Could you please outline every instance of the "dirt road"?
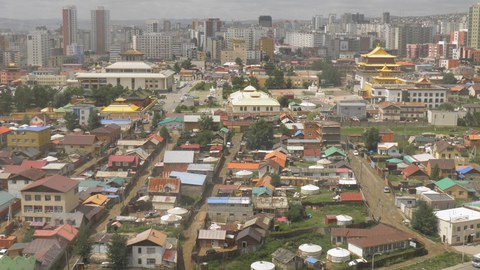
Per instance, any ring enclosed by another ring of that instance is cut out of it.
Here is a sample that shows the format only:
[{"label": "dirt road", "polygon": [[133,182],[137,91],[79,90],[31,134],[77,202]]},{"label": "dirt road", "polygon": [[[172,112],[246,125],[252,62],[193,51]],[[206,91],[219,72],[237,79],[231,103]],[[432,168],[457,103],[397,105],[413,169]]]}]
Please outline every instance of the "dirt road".
[{"label": "dirt road", "polygon": [[435,242],[427,238],[408,227],[403,224],[404,218],[399,208],[396,207],[394,203],[394,193],[383,193],[384,184],[383,180],[369,165],[366,160],[357,156],[350,156],[352,169],[354,172],[361,187],[361,190],[365,199],[368,203],[370,209],[370,213],[376,220],[380,220],[380,222],[391,225],[399,229],[414,235],[416,239],[425,244],[425,246],[428,251],[428,255],[411,259],[405,262],[400,263],[393,266],[389,266],[388,269],[395,269],[417,263],[451,250],[447,247],[440,243]]},{"label": "dirt road", "polygon": [[[190,270],[195,269],[194,266],[195,264],[192,260],[192,253],[195,246],[198,230],[203,228],[207,214],[207,205],[206,201],[197,212],[192,214],[195,215],[192,222],[188,228],[184,232],[185,237],[185,241],[182,246],[183,250],[184,270]],[[227,175],[227,164],[232,161],[236,153],[239,151],[242,134],[235,134],[232,139],[233,146],[229,150],[229,155],[226,156],[224,165],[219,173],[218,178],[225,179]],[[215,189],[210,189],[210,193],[205,196],[210,197]]]}]

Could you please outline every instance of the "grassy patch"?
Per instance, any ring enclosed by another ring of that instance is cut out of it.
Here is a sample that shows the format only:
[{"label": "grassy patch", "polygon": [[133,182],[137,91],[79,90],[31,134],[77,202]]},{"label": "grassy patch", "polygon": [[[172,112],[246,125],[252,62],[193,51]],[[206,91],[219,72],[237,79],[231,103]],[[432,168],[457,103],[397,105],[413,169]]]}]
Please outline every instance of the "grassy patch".
[{"label": "grassy patch", "polygon": [[456,265],[460,263],[461,263],[461,255],[457,253],[449,252],[448,252],[426,260],[422,262],[410,266],[397,269],[398,270],[421,270],[425,269],[434,270],[441,269]]},{"label": "grassy patch", "polygon": [[304,161],[298,161],[293,163],[295,164],[293,166],[291,163],[291,166],[299,167],[300,168],[307,168],[311,166],[316,165],[316,162]]},{"label": "grassy patch", "polygon": [[[400,122],[398,126],[386,126],[379,122],[378,125],[371,126],[381,129],[382,128],[388,128],[392,130],[396,135],[420,135],[425,132],[448,135],[462,135],[469,129],[466,127],[435,127],[427,125],[423,126],[416,126],[408,125],[407,122],[404,126]],[[359,134],[363,134],[365,129],[367,129],[370,127],[360,127],[352,126],[350,127],[346,126],[342,126],[341,130],[341,134],[344,135]]]},{"label": "grassy patch", "polygon": [[302,196],[302,202],[311,203],[333,202],[333,198],[334,197],[333,193],[329,191],[321,190],[322,191],[318,194],[314,194],[310,195]]}]

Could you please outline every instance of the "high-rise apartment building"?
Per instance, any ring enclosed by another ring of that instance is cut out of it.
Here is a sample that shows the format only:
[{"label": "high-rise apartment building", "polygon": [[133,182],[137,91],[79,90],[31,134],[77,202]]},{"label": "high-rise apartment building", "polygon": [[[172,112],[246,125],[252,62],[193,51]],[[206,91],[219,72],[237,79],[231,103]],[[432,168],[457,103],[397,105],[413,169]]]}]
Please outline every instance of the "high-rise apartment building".
[{"label": "high-rise apartment building", "polygon": [[272,17],[267,15],[261,15],[263,16],[259,16],[259,26],[264,27],[272,27]]},{"label": "high-rise apartment building", "polygon": [[162,33],[146,33],[146,34],[133,37],[133,49],[141,51],[145,54],[145,58],[150,59],[160,60],[167,59],[172,59],[173,57],[172,44],[173,46],[172,36],[166,35]]},{"label": "high-rise apartment building", "polygon": [[388,12],[384,12],[382,15],[382,23],[387,24],[389,24],[391,21],[390,17],[390,13]]},{"label": "high-rise apartment building", "polygon": [[209,18],[205,23],[205,33],[206,37],[214,37],[216,33],[220,31],[222,24],[222,22],[217,18]]},{"label": "high-rise apartment building", "polygon": [[164,20],[163,23],[163,30],[166,31],[170,31],[171,29],[171,22],[168,20]]},{"label": "high-rise apartment building", "polygon": [[478,3],[473,5],[469,8],[468,21],[468,33],[467,37],[468,47],[472,48],[477,50],[480,49],[480,3]]},{"label": "high-rise apartment building", "polygon": [[159,20],[153,19],[149,20],[147,20],[146,25],[146,33],[159,33],[161,29]]},{"label": "high-rise apartment building", "polygon": [[31,66],[47,66],[48,62],[49,54],[49,49],[48,31],[43,27],[39,27],[34,31],[30,32],[27,36],[27,64]]},{"label": "high-rise apartment building", "polygon": [[62,9],[62,13],[63,23],[62,27],[63,35],[63,51],[65,55],[67,52],[67,46],[77,43],[77,14],[76,7],[74,6],[67,6]]},{"label": "high-rise apartment building", "polygon": [[312,29],[315,30],[321,30],[324,24],[323,23],[323,16],[321,15],[315,15],[312,19]]},{"label": "high-rise apartment building", "polygon": [[97,9],[91,11],[91,22],[92,26],[91,35],[91,40],[92,44],[91,49],[97,54],[105,54],[109,52],[110,42],[110,14],[109,10],[105,10],[104,7],[97,7]]}]

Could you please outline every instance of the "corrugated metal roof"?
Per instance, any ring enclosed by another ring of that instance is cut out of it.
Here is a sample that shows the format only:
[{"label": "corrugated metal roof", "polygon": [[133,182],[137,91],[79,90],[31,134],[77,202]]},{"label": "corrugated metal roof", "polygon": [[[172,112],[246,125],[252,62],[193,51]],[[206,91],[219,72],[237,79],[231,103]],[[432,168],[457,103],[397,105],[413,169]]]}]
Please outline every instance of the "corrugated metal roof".
[{"label": "corrugated metal roof", "polygon": [[251,204],[251,199],[248,197],[210,197],[208,198],[207,199],[207,203],[210,204],[244,204],[248,205]]},{"label": "corrugated metal roof", "polygon": [[198,239],[201,240],[225,240],[226,234],[226,230],[199,230]]},{"label": "corrugated metal roof", "polygon": [[194,151],[165,151],[164,158],[164,162],[165,164],[172,163],[193,163],[194,159]]}]

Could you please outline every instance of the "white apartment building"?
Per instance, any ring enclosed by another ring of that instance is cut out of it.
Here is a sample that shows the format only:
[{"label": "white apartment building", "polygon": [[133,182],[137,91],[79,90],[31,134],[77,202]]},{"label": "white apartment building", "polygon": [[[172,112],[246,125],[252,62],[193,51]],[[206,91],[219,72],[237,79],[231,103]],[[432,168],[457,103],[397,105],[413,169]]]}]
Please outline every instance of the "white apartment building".
[{"label": "white apartment building", "polygon": [[451,245],[461,245],[476,242],[480,242],[480,212],[467,208],[461,207],[434,212],[438,219],[438,233],[442,242]]},{"label": "white apartment building", "polygon": [[37,30],[30,32],[27,36],[27,64],[31,66],[47,66],[48,62],[49,55],[48,36],[48,32],[45,28],[45,30]]},{"label": "white apartment building", "polygon": [[172,46],[173,46],[172,36],[166,35],[162,33],[147,33],[143,35],[137,35],[133,37],[133,48],[140,51],[144,52],[147,59],[172,59],[173,55],[173,50]]},{"label": "white apartment building", "polygon": [[287,32],[286,34],[285,43],[294,47],[302,48],[321,47],[325,46],[326,45],[326,41],[327,39],[325,34],[323,33],[311,32]]}]

